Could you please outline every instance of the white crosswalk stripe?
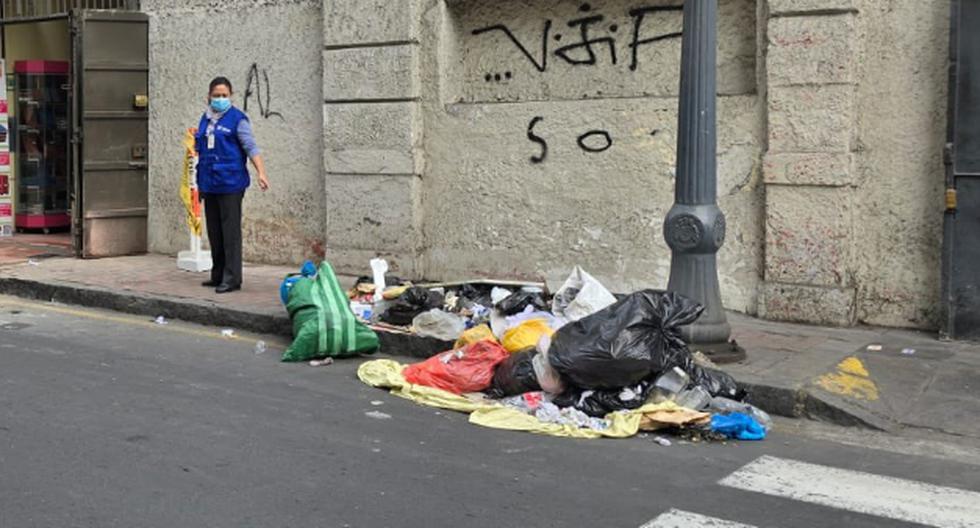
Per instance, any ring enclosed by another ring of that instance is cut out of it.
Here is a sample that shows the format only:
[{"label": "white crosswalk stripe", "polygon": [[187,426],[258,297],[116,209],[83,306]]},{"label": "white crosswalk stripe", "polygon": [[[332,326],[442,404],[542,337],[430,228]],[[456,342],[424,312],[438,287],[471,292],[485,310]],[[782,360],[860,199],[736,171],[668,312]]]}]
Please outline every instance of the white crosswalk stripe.
[{"label": "white crosswalk stripe", "polygon": [[757,528],[753,525],[749,525],[694,513],[675,509],[671,509],[654,519],[639,528]]},{"label": "white crosswalk stripe", "polygon": [[930,526],[949,528],[980,528],[980,493],[955,488],[932,485],[920,482],[831,467],[768,456],[762,456],[718,482],[724,486],[871,515]]}]

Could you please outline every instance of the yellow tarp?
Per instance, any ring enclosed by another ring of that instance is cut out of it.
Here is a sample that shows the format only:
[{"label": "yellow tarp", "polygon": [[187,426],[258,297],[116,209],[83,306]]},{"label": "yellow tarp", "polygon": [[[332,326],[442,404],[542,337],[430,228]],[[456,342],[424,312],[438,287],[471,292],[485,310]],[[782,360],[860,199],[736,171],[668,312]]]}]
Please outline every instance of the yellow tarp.
[{"label": "yellow tarp", "polygon": [[195,140],[196,128],[186,129],[183,141],[184,151],[184,159],[180,190],[180,196],[187,213],[187,222],[192,234],[200,237],[202,233],[201,212],[200,203],[196,186],[192,190],[190,178],[190,171],[195,153]]},{"label": "yellow tarp", "polygon": [[493,428],[529,432],[554,436],[589,439],[602,437],[623,438],[632,436],[643,430],[653,430],[668,426],[702,424],[711,418],[709,414],[682,408],[671,402],[645,405],[636,410],[611,413],[605,417],[611,423],[608,429],[601,431],[543,422],[516,409],[485,400],[476,395],[456,395],[443,390],[407,382],[401,374],[404,366],[392,360],[380,359],[363,363],[358,370],[359,379],[370,386],[390,389],[392,394],[428,406],[468,413],[470,423]]}]

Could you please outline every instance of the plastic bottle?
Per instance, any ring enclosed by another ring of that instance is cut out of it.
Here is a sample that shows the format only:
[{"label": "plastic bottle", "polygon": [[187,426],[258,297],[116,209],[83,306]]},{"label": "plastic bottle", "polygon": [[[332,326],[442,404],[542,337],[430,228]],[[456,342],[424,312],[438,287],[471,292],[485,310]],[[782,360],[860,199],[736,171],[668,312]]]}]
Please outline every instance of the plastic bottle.
[{"label": "plastic bottle", "polygon": [[680,406],[690,409],[698,410],[702,410],[708,407],[712,400],[710,393],[700,386],[699,386],[679,392],[675,399],[675,403]]},{"label": "plastic bottle", "polygon": [[771,417],[764,411],[748,403],[735,401],[721,396],[712,397],[709,407],[709,411],[721,414],[738,413],[742,413],[750,416],[758,422],[768,431],[772,423]]},{"label": "plastic bottle", "polygon": [[666,399],[671,399],[686,387],[690,380],[689,375],[677,366],[661,374],[655,382],[655,386]]}]

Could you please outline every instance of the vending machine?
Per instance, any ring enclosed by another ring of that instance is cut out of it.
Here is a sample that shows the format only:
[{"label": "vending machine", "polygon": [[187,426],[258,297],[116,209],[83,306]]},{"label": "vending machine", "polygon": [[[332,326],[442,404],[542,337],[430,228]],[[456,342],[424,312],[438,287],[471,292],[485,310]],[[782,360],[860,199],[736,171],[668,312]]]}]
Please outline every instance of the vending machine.
[{"label": "vending machine", "polygon": [[18,125],[17,132],[17,206],[15,223],[17,230],[41,230],[48,232],[53,229],[70,227],[69,198],[69,63],[61,61],[18,61],[13,64],[16,81]]}]

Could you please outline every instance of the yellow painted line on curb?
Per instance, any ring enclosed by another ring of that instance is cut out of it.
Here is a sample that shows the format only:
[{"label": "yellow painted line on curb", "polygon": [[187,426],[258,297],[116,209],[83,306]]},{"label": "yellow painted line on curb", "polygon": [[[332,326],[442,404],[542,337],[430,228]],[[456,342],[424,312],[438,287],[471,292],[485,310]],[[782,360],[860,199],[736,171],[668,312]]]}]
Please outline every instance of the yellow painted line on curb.
[{"label": "yellow painted line on curb", "polygon": [[836,372],[825,374],[816,380],[816,385],[831,393],[861,400],[875,401],[879,399],[879,391],[877,386],[871,378],[870,374],[861,360],[853,356],[844,359],[836,366]]},{"label": "yellow painted line on curb", "polygon": [[[49,312],[107,322],[112,322],[190,335],[225,341],[232,341],[239,340],[248,341],[253,339],[244,339],[238,335],[227,337],[223,336],[220,330],[208,331],[184,327],[170,323],[163,325],[141,319],[136,316],[127,317],[104,314],[98,312],[93,309],[78,309],[54,305],[40,301],[28,301],[11,298],[0,298],[0,305],[11,305],[26,308],[32,308]],[[289,345],[278,342],[272,342],[272,344],[283,346]]]}]

